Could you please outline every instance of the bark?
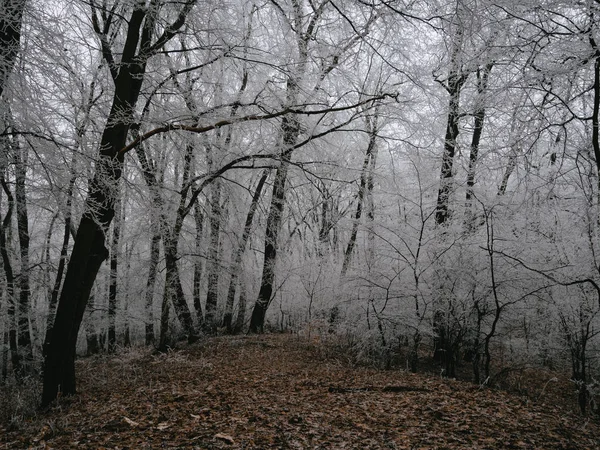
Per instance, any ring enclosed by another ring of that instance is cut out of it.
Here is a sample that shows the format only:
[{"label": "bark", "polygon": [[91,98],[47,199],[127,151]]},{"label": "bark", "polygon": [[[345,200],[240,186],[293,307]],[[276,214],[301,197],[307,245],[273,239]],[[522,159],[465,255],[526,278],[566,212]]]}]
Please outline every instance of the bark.
[{"label": "bark", "polygon": [[256,210],[257,210],[264,186],[271,170],[266,169],[261,176],[256,186],[249,209],[247,214],[242,236],[237,248],[233,251],[229,285],[223,321],[223,325],[230,334],[235,330],[232,323],[233,315],[233,307],[241,270],[243,257],[247,243],[249,239]]},{"label": "bark", "polygon": [[109,285],[108,308],[108,337],[107,341],[108,345],[107,349],[110,354],[116,351],[116,326],[117,304],[118,265],[119,259],[120,238],[121,230],[120,203],[118,199],[115,208],[117,210],[113,224],[113,229],[110,253],[110,266]]},{"label": "bark", "polygon": [[12,367],[17,380],[21,380],[22,368],[21,356],[18,351],[17,314],[17,302],[15,296],[15,278],[14,273],[10,259],[8,245],[8,233],[9,235],[14,205],[14,199],[4,178],[4,174],[0,178],[0,182],[8,200],[8,206],[6,214],[1,224],[0,231],[0,254],[5,275],[8,309],[7,313],[8,317],[8,336]]},{"label": "bark", "polygon": [[15,192],[16,208],[17,228],[19,241],[20,261],[19,290],[18,339],[19,353],[26,373],[32,370],[30,366],[33,360],[29,318],[31,309],[30,304],[30,285],[29,262],[29,233],[27,204],[25,182],[26,184],[26,175],[27,153],[16,142],[13,146],[15,165]]},{"label": "bark", "polygon": [[238,302],[238,311],[235,323],[233,327],[233,333],[236,334],[242,332],[245,324],[245,320],[247,301],[247,293],[245,284],[242,279],[239,284],[239,290],[240,292]]},{"label": "bark", "polygon": [[594,97],[593,101],[592,124],[592,144],[596,166],[597,174],[597,182],[596,186],[598,199],[597,223],[600,224],[600,51],[598,49],[594,40],[589,38],[596,53],[594,60],[594,78],[593,91]]},{"label": "bark", "polygon": [[95,295],[92,293],[90,296],[87,307],[86,332],[87,353],[88,357],[90,355],[98,354],[101,350],[99,341],[95,325],[95,320],[93,317],[95,310]]},{"label": "bark", "polygon": [[320,257],[324,256],[330,248],[330,233],[333,227],[332,212],[333,214],[333,202],[329,191],[325,183],[321,181],[322,185],[320,190],[322,195],[321,208],[321,213],[319,233],[319,242],[318,253]]},{"label": "bark", "polygon": [[[204,328],[207,333],[212,334],[216,333],[217,325],[217,314],[219,279],[219,275],[221,268],[219,261],[220,245],[221,215],[221,181],[217,179],[213,182],[210,202],[211,210],[209,221],[210,226],[208,260],[208,274],[207,293],[205,307],[205,313]],[[209,164],[209,169],[212,173],[212,164]]]},{"label": "bark", "polygon": [[201,294],[203,271],[203,263],[201,258],[203,231],[204,215],[198,201],[196,201],[194,205],[195,237],[195,248],[196,254],[194,262],[193,283],[193,303],[196,314],[197,323],[199,328],[202,326],[204,319],[201,302]]},{"label": "bark", "polygon": [[[116,196],[115,187],[121,175],[124,154],[120,150],[125,147],[127,135],[133,120],[133,112],[138,99],[145,73],[147,60],[172,38],[185,22],[185,18],[193,4],[192,0],[185,4],[176,20],[168,26],[155,43],[151,43],[152,34],[155,28],[156,8],[146,9],[144,2],[136,2],[128,22],[125,41],[122,51],[118,71],[113,71],[115,88],[112,105],[100,143],[99,157],[96,163],[96,172],[90,183],[83,214],[74,243],[59,301],[53,328],[49,337],[44,364],[43,388],[41,406],[46,407],[61,393],[65,395],[76,394],[75,355],[77,337],[90,293],[101,264],[106,259],[105,234],[114,216]],[[104,57],[110,65],[113,56],[103,47]]]},{"label": "bark", "polygon": [[[134,246],[127,243],[125,245],[125,254],[126,260],[125,279],[126,281],[124,298],[123,313],[124,330],[123,333],[123,343],[124,347],[131,347],[131,334],[129,316],[129,294],[131,290],[130,287],[131,273],[130,275],[131,268],[131,264],[132,254]],[[124,222],[124,217],[122,219]],[[124,215],[124,211],[122,214]]]},{"label": "bark", "polygon": [[161,236],[155,219],[153,219],[152,227],[153,233],[150,248],[150,257],[148,273],[145,296],[146,319],[145,330],[145,339],[146,345],[153,345],[155,340],[154,327],[154,295],[157,273],[158,264],[160,255],[160,244]]}]

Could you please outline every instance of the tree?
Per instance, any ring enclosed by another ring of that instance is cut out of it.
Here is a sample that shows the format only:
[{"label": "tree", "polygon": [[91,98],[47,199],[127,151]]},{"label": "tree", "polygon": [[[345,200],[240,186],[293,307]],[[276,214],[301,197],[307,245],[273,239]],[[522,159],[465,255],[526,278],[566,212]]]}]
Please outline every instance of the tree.
[{"label": "tree", "polygon": [[105,245],[105,235],[115,213],[116,185],[121,175],[124,154],[120,152],[125,146],[128,132],[134,121],[134,112],[140,93],[148,60],[173,38],[182,26],[195,1],[191,0],[183,5],[173,21],[164,27],[162,34],[154,38],[155,28],[159,18],[160,4],[154,0],[147,8],[145,2],[137,1],[131,9],[120,61],[116,61],[108,37],[114,25],[117,2],[111,10],[101,10],[104,21],[101,25],[96,5],[92,2],[92,16],[95,30],[102,44],[102,52],[114,81],[114,95],[110,113],[99,145],[99,158],[96,165],[94,177],[90,183],[85,210],[78,229],[58,304],[56,315],[46,349],[44,365],[44,378],[42,398],[42,406],[48,406],[60,392],[66,395],[75,393],[76,388],[74,363],[77,337],[86,304],[100,266],[107,256]]}]

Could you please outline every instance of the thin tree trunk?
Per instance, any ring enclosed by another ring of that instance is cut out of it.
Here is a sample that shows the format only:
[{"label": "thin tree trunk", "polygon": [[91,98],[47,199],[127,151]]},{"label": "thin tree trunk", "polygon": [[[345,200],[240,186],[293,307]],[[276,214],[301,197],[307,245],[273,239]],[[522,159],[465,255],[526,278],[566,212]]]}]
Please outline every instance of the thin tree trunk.
[{"label": "thin tree trunk", "polygon": [[7,314],[8,316],[8,333],[12,367],[16,377],[19,381],[22,375],[21,358],[18,350],[17,315],[17,302],[15,296],[15,278],[9,254],[7,236],[10,231],[12,216],[14,205],[14,200],[3,175],[0,175],[0,182],[8,200],[8,208],[5,216],[2,222],[0,232],[0,251],[6,282],[6,289],[8,308]]},{"label": "thin tree trunk", "polygon": [[368,128],[371,133],[371,137],[374,141],[369,164],[367,179],[366,191],[367,219],[367,238],[368,242],[367,253],[367,259],[369,270],[372,270],[375,262],[375,211],[374,188],[374,180],[377,160],[378,150],[376,143],[376,141],[378,130],[378,110],[376,109],[375,117],[369,118],[368,116]]},{"label": "thin tree trunk", "polygon": [[281,230],[282,217],[284,208],[287,176],[292,155],[287,149],[291,148],[295,143],[299,134],[300,126],[296,116],[284,116],[282,122],[283,146],[280,164],[276,171],[269,213],[267,220],[264,253],[263,269],[260,290],[251,316],[249,332],[254,333],[263,332],[265,316],[272,297],[279,234]]},{"label": "thin tree trunk", "polygon": [[501,196],[505,195],[508,185],[509,179],[517,165],[517,150],[514,145],[511,149],[511,153],[509,156],[509,158],[497,195]]},{"label": "thin tree trunk", "polygon": [[[219,263],[220,243],[221,215],[221,181],[218,179],[213,182],[210,202],[211,206],[211,213],[209,219],[210,228],[209,233],[208,272],[207,294],[206,298],[204,328],[210,334],[216,333],[217,323],[217,314],[219,279],[219,275],[221,268]],[[212,164],[209,164],[209,171],[212,171]]]},{"label": "thin tree trunk", "polygon": [[460,54],[462,50],[462,42],[463,36],[462,25],[458,24],[456,34],[453,40],[453,46],[450,64],[450,72],[445,87],[450,96],[447,117],[447,126],[445,135],[444,148],[440,178],[440,185],[438,194],[435,218],[437,224],[442,225],[448,220],[450,214],[449,209],[450,194],[452,189],[453,169],[454,158],[456,150],[457,140],[459,133],[459,111],[460,95],[462,87],[467,80],[468,74],[462,72],[460,61]]},{"label": "thin tree trunk", "polygon": [[157,273],[158,264],[160,255],[160,243],[161,237],[155,217],[153,217],[151,226],[153,233],[150,249],[150,257],[148,273],[145,296],[146,321],[145,328],[145,339],[146,345],[153,345],[155,340],[154,325],[154,295]]},{"label": "thin tree trunk", "polygon": [[467,182],[465,211],[466,215],[465,220],[466,229],[471,229],[473,225],[472,199],[474,194],[474,189],[476,170],[476,166],[485,117],[485,96],[487,89],[488,81],[491,70],[494,63],[489,63],[482,69],[477,69],[477,104],[474,113],[474,129],[471,142],[469,160],[469,164],[467,174]]},{"label": "thin tree trunk", "polygon": [[[116,67],[110,49],[103,46],[103,54],[109,65],[114,79],[115,87],[112,105],[100,143],[95,175],[91,181],[83,215],[78,229],[58,305],[53,328],[49,337],[44,364],[44,376],[41,406],[45,407],[55,400],[60,392],[66,395],[76,394],[75,355],[77,337],[90,293],[101,264],[106,259],[105,234],[115,213],[114,205],[116,200],[114,190],[121,174],[124,155],[120,151],[125,145],[128,132],[133,121],[133,114],[141,89],[148,59],[170,40],[185,23],[185,19],[195,0],[185,3],[175,21],[167,27],[155,44],[150,43],[155,28],[156,8],[147,8],[144,2],[135,2],[127,28],[125,42],[122,48],[120,63]],[[93,20],[97,26],[97,12],[93,11]]]},{"label": "thin tree trunk", "polygon": [[[72,172],[67,191],[67,197],[65,211],[65,219],[62,244],[55,282],[51,292],[47,318],[46,335],[43,352],[45,357],[48,343],[48,338],[51,334],[57,305],[65,267],[68,257],[68,249],[70,238],[72,222],[71,214],[72,214],[71,208],[72,202],[74,185],[76,180],[76,175]],[[74,168],[74,159],[72,162],[72,168]]]},{"label": "thin tree trunk", "polygon": [[247,243],[251,233],[253,220],[262,194],[263,189],[269,174],[270,170],[266,169],[262,174],[256,186],[249,209],[247,214],[242,237],[237,248],[233,250],[232,263],[230,270],[230,279],[223,323],[229,333],[232,333],[234,329],[232,325],[233,308],[243,257]]},{"label": "thin tree trunk", "polygon": [[344,257],[341,272],[341,276],[344,277],[348,271],[351,261],[353,252],[356,242],[358,230],[362,215],[367,187],[369,169],[372,164],[371,162],[374,156],[374,152],[376,147],[376,134],[374,130],[370,135],[369,141],[363,162],[360,179],[360,183],[357,198],[357,204],[350,236],[344,253]]},{"label": "thin tree trunk", "polygon": [[[124,290],[125,290],[123,297],[124,297],[123,317],[124,327],[124,332],[123,347],[131,347],[131,334],[130,330],[129,309],[129,294],[130,290],[131,270],[131,264],[132,254],[134,246],[126,242],[125,247],[126,267],[125,274],[125,278],[126,282]],[[123,211],[123,218],[123,222],[125,220]]]},{"label": "thin tree trunk", "polygon": [[193,302],[198,328],[201,328],[204,320],[201,301],[201,297],[203,270],[203,262],[200,256],[202,251],[203,227],[204,219],[204,215],[197,199],[194,205],[195,237],[195,250],[196,254],[194,260],[193,285]]},{"label": "thin tree trunk", "polygon": [[20,259],[19,292],[18,345],[22,363],[24,367],[25,372],[29,372],[33,359],[29,318],[31,309],[30,304],[29,247],[29,232],[27,203],[25,183],[26,179],[27,151],[24,151],[17,142],[13,142],[13,148],[15,163],[15,192],[16,208],[17,228],[19,241]]},{"label": "thin tree trunk", "polygon": [[319,232],[319,240],[318,253],[319,257],[324,256],[328,251],[330,247],[330,233],[333,227],[332,216],[333,208],[331,195],[324,181],[321,181],[321,189],[320,189],[322,198],[321,205],[321,218]]},{"label": "thin tree trunk", "polygon": [[118,267],[120,247],[121,219],[121,215],[120,206],[121,202],[117,199],[115,206],[116,212],[113,224],[113,229],[110,253],[110,267],[109,284],[108,307],[108,353],[114,353],[116,349],[116,326],[117,304]]},{"label": "thin tree trunk", "polygon": [[245,319],[247,303],[247,293],[246,286],[244,280],[241,280],[239,284],[239,289],[238,310],[234,327],[233,328],[233,333],[236,334],[242,332],[245,324]]}]

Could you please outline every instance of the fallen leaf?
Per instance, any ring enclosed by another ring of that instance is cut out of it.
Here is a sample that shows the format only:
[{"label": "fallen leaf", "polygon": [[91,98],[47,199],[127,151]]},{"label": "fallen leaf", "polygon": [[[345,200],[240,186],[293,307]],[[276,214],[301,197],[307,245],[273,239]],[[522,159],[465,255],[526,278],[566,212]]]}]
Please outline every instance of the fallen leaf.
[{"label": "fallen leaf", "polygon": [[139,425],[140,424],[126,417],[124,417],[124,421],[132,427],[138,427]]},{"label": "fallen leaf", "polygon": [[170,427],[172,425],[167,422],[160,422],[156,427],[158,430],[163,431]]},{"label": "fallen leaf", "polygon": [[215,435],[215,438],[226,442],[233,445],[235,441],[234,440],[231,436],[225,434],[219,433]]}]

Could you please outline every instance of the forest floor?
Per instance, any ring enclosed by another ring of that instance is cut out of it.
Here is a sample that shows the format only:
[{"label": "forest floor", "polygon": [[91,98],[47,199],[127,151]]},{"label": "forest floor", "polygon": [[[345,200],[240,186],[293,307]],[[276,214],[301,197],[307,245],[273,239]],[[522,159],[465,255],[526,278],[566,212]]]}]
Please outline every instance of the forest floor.
[{"label": "forest floor", "polygon": [[600,449],[600,422],[580,415],[555,400],[549,389],[535,401],[499,390],[483,389],[470,383],[402,371],[351,367],[294,335],[267,335],[246,337],[215,338],[163,355],[153,355],[144,350],[124,351],[117,355],[81,359],[77,363],[79,395],[61,400],[52,410],[12,427],[0,426],[0,449],[339,449]]}]

